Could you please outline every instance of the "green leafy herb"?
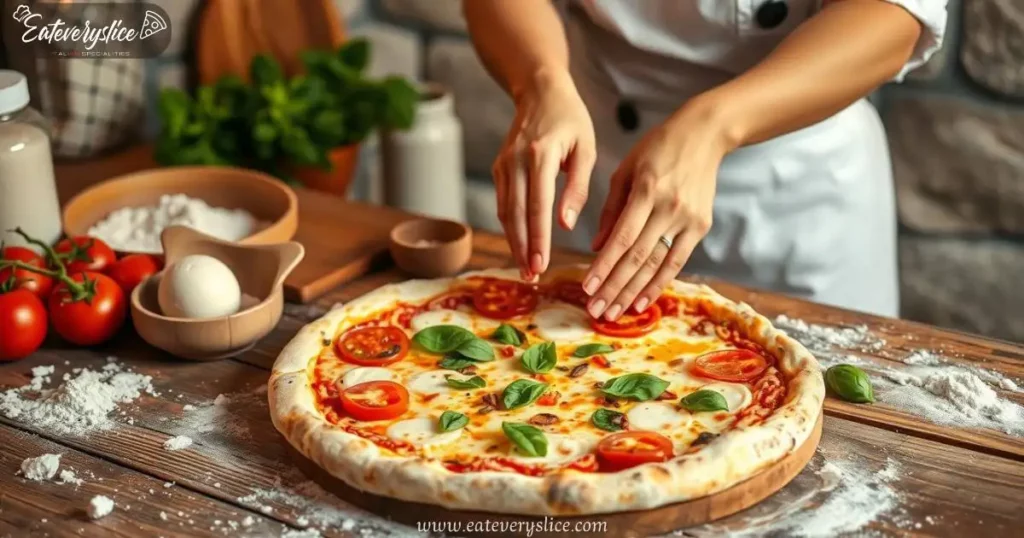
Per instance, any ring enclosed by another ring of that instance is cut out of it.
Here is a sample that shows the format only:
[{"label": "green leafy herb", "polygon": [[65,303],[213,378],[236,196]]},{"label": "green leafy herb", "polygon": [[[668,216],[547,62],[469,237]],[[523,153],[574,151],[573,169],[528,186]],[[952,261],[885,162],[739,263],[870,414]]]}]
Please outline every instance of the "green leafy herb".
[{"label": "green leafy herb", "polygon": [[486,382],[481,376],[476,376],[466,379],[458,379],[451,376],[445,376],[448,385],[453,388],[470,390],[475,389],[486,387]]},{"label": "green leafy herb", "polygon": [[722,394],[716,391],[710,390],[699,390],[682,398],[680,401],[681,406],[689,411],[694,412],[728,411],[728,403]]},{"label": "green leafy herb", "polygon": [[610,353],[614,351],[612,347],[603,343],[592,343],[588,344],[585,344],[578,347],[573,354],[574,357],[581,358],[589,357],[593,355]]},{"label": "green leafy herb", "polygon": [[867,374],[857,367],[847,364],[840,364],[827,369],[825,376],[825,381],[828,387],[843,400],[855,403],[870,403],[874,401],[873,389]]},{"label": "green leafy herb", "polygon": [[502,402],[505,409],[510,410],[523,407],[532,403],[538,399],[548,389],[549,385],[531,380],[527,379],[521,379],[513,382],[506,387],[502,394]]},{"label": "green leafy herb", "polygon": [[456,350],[468,342],[476,339],[475,335],[471,332],[461,327],[453,325],[438,325],[426,328],[416,333],[413,337],[413,341],[428,351],[434,353],[448,353]]},{"label": "green leafy herb", "polygon": [[439,419],[439,429],[443,432],[447,432],[457,430],[463,428],[468,424],[469,420],[467,416],[461,413],[452,411],[444,411]]},{"label": "green leafy herb", "polygon": [[439,368],[459,371],[473,365],[477,364],[477,361],[463,358],[457,355],[447,355],[437,364]]},{"label": "green leafy herb", "polygon": [[486,362],[494,360],[494,349],[489,343],[479,338],[473,337],[473,338],[459,345],[455,351],[462,357],[475,360],[481,362]]},{"label": "green leafy herb", "polygon": [[592,414],[591,421],[593,425],[600,429],[612,432],[619,431],[624,429],[625,415],[620,412],[602,408],[597,410]]},{"label": "green leafy herb", "polygon": [[491,338],[500,343],[508,345],[519,346],[523,344],[526,340],[526,335],[513,326],[506,324],[501,324],[493,333]]},{"label": "green leafy herb", "polygon": [[546,342],[531,346],[522,355],[520,359],[521,363],[525,369],[532,373],[544,373],[548,372],[554,368],[557,362],[556,348],[554,342]]},{"label": "green leafy herb", "polygon": [[526,455],[534,457],[542,457],[546,456],[548,443],[543,431],[533,426],[527,424],[514,422],[502,422],[502,429],[505,435],[518,447],[519,451]]},{"label": "green leafy herb", "polygon": [[655,376],[644,373],[632,373],[607,380],[601,390],[608,395],[620,398],[630,398],[640,401],[652,400],[656,398],[667,389],[670,383]]}]

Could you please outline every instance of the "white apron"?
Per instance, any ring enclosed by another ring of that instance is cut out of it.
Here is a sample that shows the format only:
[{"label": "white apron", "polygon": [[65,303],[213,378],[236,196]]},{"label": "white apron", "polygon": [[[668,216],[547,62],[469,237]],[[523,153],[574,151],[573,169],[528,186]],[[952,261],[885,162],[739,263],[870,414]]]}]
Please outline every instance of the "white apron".
[{"label": "white apron", "polygon": [[[898,315],[898,289],[895,206],[890,161],[883,127],[873,107],[863,99],[825,121],[793,133],[734,151],[725,158],[719,172],[712,227],[685,267],[685,272],[715,276],[738,284],[781,292],[832,305],[888,316]],[[792,0],[783,3],[757,0],[578,0],[565,12],[574,81],[595,123],[598,157],[588,201],[573,232],[557,229],[555,243],[585,250],[596,231],[612,172],[647,130],[659,124],[688,98],[729,79],[757,63],[788,33],[820,7],[820,0]],[[922,63],[931,50],[921,50],[912,62]],[[765,3],[786,4],[783,15],[777,5],[758,12]],[[933,32],[927,37],[940,41]]]}]

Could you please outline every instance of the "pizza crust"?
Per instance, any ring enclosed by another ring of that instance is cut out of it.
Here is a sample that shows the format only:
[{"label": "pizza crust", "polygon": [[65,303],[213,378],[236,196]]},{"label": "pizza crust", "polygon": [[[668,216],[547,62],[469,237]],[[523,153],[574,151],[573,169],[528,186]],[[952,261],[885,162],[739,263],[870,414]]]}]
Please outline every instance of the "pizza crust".
[{"label": "pizza crust", "polygon": [[[714,305],[716,317],[728,316],[745,329],[746,337],[758,343],[778,358],[778,367],[789,380],[787,399],[769,418],[755,427],[729,430],[698,451],[662,463],[648,464],[615,473],[586,473],[568,470],[536,478],[509,472],[452,473],[439,462],[387,453],[371,442],[328,423],[317,410],[309,374],[326,338],[333,338],[340,324],[348,319],[358,319],[393,304],[399,298],[406,301],[422,300],[448,290],[453,279],[411,280],[382,287],[331,312],[301,329],[276,360],[269,382],[268,399],[273,424],[295,449],[337,478],[358,489],[411,502],[433,503],[452,509],[531,515],[583,515],[649,509],[677,502],[688,501],[727,489],[788,456],[809,438],[820,415],[825,392],[820,366],[806,349],[744,303],[731,302],[707,286],[675,281],[669,285],[676,294],[702,297]],[[472,272],[461,276],[487,276],[517,280],[517,272],[507,269]]]}]

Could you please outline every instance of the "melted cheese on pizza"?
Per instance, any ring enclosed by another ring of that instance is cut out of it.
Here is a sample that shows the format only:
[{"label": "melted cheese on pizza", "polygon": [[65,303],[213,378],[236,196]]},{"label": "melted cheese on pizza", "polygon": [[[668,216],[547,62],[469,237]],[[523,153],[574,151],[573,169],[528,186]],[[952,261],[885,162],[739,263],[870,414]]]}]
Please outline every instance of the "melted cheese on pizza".
[{"label": "melted cheese on pizza", "polygon": [[[400,305],[401,316],[383,311],[373,319],[341,324],[336,339],[353,327],[377,324],[395,325],[399,317],[409,323],[402,328],[410,339],[418,332],[437,325],[455,325],[469,330],[495,347],[494,361],[474,363],[468,370],[455,371],[439,367],[441,356],[412,345],[402,360],[380,367],[351,364],[338,357],[333,346],[325,347],[315,363],[314,379],[320,407],[328,420],[397,453],[417,452],[425,457],[463,464],[484,459],[522,464],[521,473],[542,474],[586,457],[609,432],[595,427],[592,417],[599,408],[624,413],[628,430],[654,431],[670,438],[676,454],[698,449],[708,434],[717,434],[735,426],[753,424],[767,416],[783,400],[785,388],[774,366],[749,383],[719,381],[695,374],[692,366],[698,356],[714,351],[758,348],[723,326],[713,324],[692,305],[681,303],[674,315],[664,315],[651,331],[639,337],[609,337],[595,331],[587,313],[581,307],[544,295],[531,312],[500,321],[484,318],[458,290],[416,305]],[[347,415],[339,404],[339,393],[356,384],[380,380],[393,381],[405,387],[409,394],[409,409],[399,417],[382,421],[357,421]],[[609,379],[631,373],[647,373],[669,383],[659,399],[643,401],[605,397],[599,389]],[[522,422],[542,429],[549,444],[544,457],[526,455],[503,433],[502,422]],[[545,395],[531,404],[512,410],[501,409],[501,393],[508,385],[524,378],[549,385]],[[532,374],[524,368],[520,360],[525,347],[542,342],[555,342],[557,366],[545,374]],[[680,406],[679,399],[701,389],[718,392],[727,404],[727,411],[691,412]],[[494,342],[492,333],[503,321],[527,335],[528,342],[518,348]],[[446,432],[439,428],[439,417],[447,410],[462,413],[469,419],[464,428]],[[579,345],[599,343],[610,345],[614,351],[581,359],[573,356]],[[476,389],[457,389],[448,385],[448,377],[464,381],[476,376],[482,377],[487,385]],[[501,468],[517,470],[511,463]]]}]

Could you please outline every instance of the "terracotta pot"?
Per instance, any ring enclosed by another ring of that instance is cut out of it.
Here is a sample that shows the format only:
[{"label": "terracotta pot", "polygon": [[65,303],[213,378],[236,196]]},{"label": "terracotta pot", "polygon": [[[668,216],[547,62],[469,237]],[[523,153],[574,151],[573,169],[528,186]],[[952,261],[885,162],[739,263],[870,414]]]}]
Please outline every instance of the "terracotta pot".
[{"label": "terracotta pot", "polygon": [[293,172],[294,177],[308,188],[341,196],[346,196],[352,181],[358,161],[359,143],[333,149],[327,154],[332,166],[331,171],[316,167],[297,167]]}]

